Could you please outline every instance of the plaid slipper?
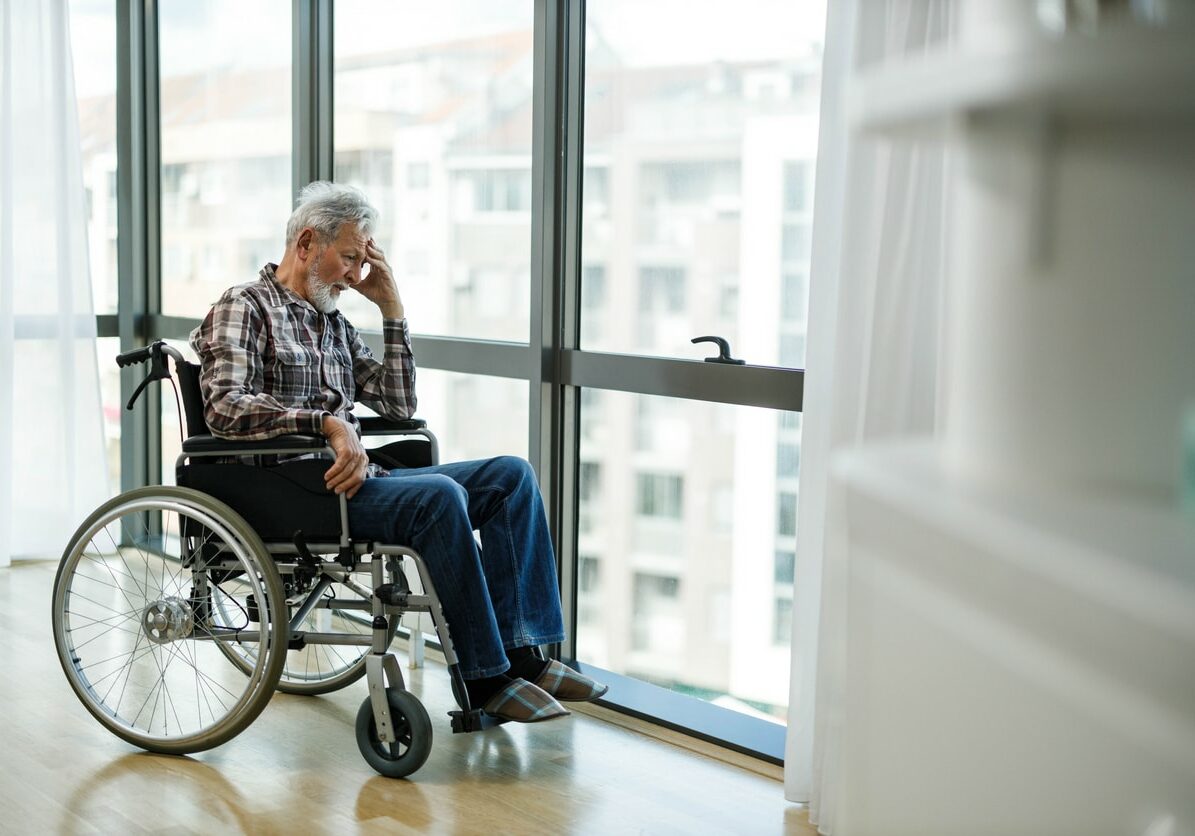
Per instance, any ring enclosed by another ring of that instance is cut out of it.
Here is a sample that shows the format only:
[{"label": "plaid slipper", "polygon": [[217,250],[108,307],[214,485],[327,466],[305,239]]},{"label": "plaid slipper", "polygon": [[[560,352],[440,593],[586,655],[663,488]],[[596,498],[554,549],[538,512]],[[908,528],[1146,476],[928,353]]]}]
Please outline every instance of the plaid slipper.
[{"label": "plaid slipper", "polygon": [[535,679],[535,684],[552,696],[563,701],[592,701],[602,696],[608,691],[608,687],[576,671],[553,659],[549,661],[542,673]]},{"label": "plaid slipper", "polygon": [[567,715],[571,713],[558,703],[553,697],[537,686],[523,679],[514,679],[490,698],[483,707],[483,711],[490,716],[509,721],[528,723],[539,722]]}]

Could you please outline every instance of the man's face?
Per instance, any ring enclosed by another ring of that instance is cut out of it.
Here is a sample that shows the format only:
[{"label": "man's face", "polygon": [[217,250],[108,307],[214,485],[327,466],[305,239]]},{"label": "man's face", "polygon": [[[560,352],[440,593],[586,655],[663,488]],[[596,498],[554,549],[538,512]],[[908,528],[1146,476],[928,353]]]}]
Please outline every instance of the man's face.
[{"label": "man's face", "polygon": [[316,244],[310,262],[307,280],[308,298],[317,309],[324,313],[331,313],[336,310],[340,292],[361,282],[368,236],[356,225],[345,224],[336,239],[326,244]]}]

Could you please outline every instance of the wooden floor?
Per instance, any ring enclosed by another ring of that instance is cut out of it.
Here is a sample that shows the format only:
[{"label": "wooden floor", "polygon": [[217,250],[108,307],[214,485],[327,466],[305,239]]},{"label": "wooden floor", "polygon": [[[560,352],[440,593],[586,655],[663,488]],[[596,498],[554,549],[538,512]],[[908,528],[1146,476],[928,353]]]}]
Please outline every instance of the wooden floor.
[{"label": "wooden floor", "polygon": [[130,834],[307,833],[536,833],[815,834],[802,807],[785,803],[780,782],[582,714],[535,726],[509,725],[470,735],[452,735],[445,714],[453,706],[444,669],[434,663],[409,677],[409,687],[427,706],[435,728],[435,744],[427,764],[409,780],[389,780],[374,773],[359,755],[352,730],[355,714],[366,693],[363,681],[330,696],[307,698],[278,695],[250,728],[222,747],[190,757],[157,756],[141,752],[108,733],[82,708],[59,667],[49,625],[54,563],[19,563],[0,572],[0,833]]}]

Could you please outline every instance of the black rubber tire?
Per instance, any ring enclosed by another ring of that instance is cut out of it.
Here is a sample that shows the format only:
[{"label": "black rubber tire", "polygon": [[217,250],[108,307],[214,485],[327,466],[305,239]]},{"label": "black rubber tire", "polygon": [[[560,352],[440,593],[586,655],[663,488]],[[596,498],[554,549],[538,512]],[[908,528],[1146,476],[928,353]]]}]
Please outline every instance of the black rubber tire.
[{"label": "black rubber tire", "polygon": [[408,691],[391,686],[386,692],[397,741],[390,745],[379,740],[371,699],[367,697],[359,709],[356,721],[356,739],[362,755],[372,768],[384,777],[403,778],[417,771],[426,761],[432,748],[433,732],[429,715],[420,701]]}]

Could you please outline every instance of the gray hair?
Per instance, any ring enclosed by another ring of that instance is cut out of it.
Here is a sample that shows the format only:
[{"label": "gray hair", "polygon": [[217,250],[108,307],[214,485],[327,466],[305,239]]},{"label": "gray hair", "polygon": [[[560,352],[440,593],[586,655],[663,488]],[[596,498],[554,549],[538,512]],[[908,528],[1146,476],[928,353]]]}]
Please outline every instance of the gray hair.
[{"label": "gray hair", "polygon": [[324,181],[313,181],[301,189],[295,208],[287,224],[285,245],[290,248],[304,228],[311,227],[322,245],[336,239],[345,224],[356,224],[359,231],[367,235],[372,232],[378,213],[361,190],[351,186]]}]

